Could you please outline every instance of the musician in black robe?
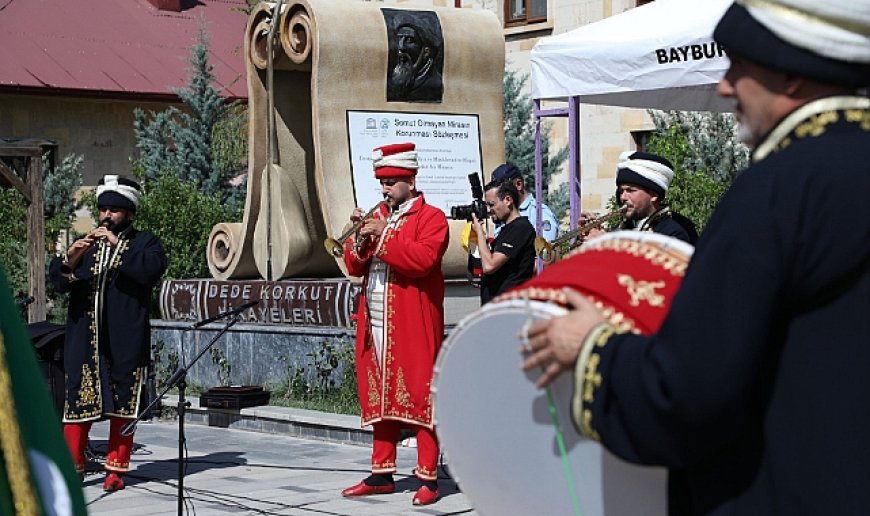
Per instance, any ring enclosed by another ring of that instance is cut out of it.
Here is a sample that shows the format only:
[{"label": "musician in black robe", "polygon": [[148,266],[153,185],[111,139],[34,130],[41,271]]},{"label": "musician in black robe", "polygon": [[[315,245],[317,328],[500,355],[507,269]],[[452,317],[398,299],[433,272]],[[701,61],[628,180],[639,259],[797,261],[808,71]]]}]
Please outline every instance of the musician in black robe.
[{"label": "musician in black robe", "polygon": [[617,201],[624,210],[624,220],[619,229],[627,230],[650,231],[674,237],[694,245],[698,237],[696,229],[690,219],[672,210],[663,202],[674,174],[672,164],[665,158],[651,153],[639,152],[626,152],[621,155],[617,167]]},{"label": "musician in black robe", "polygon": [[720,94],[735,101],[743,139],[753,147],[752,163],[724,196],[699,242],[681,287],[658,334],[648,337],[619,333],[578,293],[568,292],[573,308],[567,316],[532,325],[528,333],[530,350],[523,368],[547,367],[538,384],[546,385],[562,372],[573,369],[576,388],[571,409],[578,429],[628,461],[669,467],[669,510],[671,514],[739,515],[870,514],[870,310],[870,218],[856,214],[849,192],[870,192],[870,99],[855,92],[870,83],[870,4],[839,0],[811,3],[804,0],[773,0],[732,4],[716,28],[715,39],[729,49],[732,65],[717,87]]},{"label": "musician in black robe", "polygon": [[138,203],[139,187],[133,180],[109,174],[99,181],[97,192],[100,226],[74,242],[64,255],[55,258],[50,264],[49,275],[58,291],[70,293],[64,348],[65,381],[64,434],[78,471],[83,475],[85,462],[84,452],[91,423],[107,418],[111,421],[106,465],[107,476],[103,488],[108,491],[123,489],[122,474],[128,470],[134,436],[121,436],[120,429],[139,414],[150,355],[150,330],[149,307],[153,289],[159,282],[167,266],[167,260],[161,241],[151,233],[136,230],[132,224]]}]

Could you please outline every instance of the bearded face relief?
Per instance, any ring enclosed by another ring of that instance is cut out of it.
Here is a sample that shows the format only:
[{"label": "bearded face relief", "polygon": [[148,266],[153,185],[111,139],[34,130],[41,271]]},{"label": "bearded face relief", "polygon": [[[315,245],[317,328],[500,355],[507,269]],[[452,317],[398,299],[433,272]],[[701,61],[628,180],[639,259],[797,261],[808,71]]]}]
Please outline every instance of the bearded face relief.
[{"label": "bearded face relief", "polygon": [[389,42],[388,71],[386,79],[386,101],[391,102],[441,102],[443,94],[442,74],[443,70],[443,39],[440,22],[435,12],[427,11],[408,11],[384,8],[382,10],[387,28]]}]

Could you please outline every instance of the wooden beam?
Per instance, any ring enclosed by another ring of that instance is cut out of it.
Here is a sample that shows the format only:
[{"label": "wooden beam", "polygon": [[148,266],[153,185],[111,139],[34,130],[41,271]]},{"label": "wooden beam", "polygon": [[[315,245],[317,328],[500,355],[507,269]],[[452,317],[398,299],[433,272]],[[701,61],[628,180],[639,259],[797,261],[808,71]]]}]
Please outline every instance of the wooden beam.
[{"label": "wooden beam", "polygon": [[27,212],[28,240],[27,244],[28,276],[29,295],[34,297],[34,302],[28,311],[28,322],[32,323],[46,320],[45,254],[44,209],[43,197],[42,162],[40,156],[29,158],[28,176],[29,196],[31,200]]},{"label": "wooden beam", "polygon": [[[28,203],[32,203],[31,189],[15,172],[0,160],[0,176],[10,185],[14,187],[24,196]],[[40,185],[41,183],[41,175],[40,177]]]},{"label": "wooden beam", "polygon": [[0,156],[9,157],[26,157],[41,156],[44,150],[41,146],[36,146],[32,145],[28,146],[22,145],[0,145]]}]

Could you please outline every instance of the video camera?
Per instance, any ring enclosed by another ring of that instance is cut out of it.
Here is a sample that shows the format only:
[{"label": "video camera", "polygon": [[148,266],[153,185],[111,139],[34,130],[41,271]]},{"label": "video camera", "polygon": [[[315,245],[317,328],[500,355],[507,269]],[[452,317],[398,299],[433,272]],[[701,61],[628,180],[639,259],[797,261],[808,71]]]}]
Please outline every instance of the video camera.
[{"label": "video camera", "polygon": [[472,214],[476,215],[478,220],[485,220],[488,216],[488,208],[486,204],[483,200],[483,189],[478,174],[476,172],[468,174],[468,179],[471,187],[472,195],[474,199],[471,204],[455,206],[451,207],[450,218],[457,220],[461,220],[472,221]]}]

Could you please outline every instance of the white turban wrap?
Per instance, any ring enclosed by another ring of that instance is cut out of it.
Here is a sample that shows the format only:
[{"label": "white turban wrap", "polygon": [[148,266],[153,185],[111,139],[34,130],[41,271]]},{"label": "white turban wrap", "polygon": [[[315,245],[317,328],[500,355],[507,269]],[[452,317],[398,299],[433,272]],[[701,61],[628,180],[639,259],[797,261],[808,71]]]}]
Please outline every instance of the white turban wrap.
[{"label": "white turban wrap", "polygon": [[670,183],[673,178],[674,172],[671,168],[661,163],[655,161],[637,158],[629,159],[636,151],[627,151],[620,154],[617,169],[626,169],[634,172],[649,181],[660,187],[662,191],[666,194]]},{"label": "white turban wrap", "polygon": [[419,168],[416,151],[408,151],[396,153],[385,157],[379,148],[373,152],[374,168],[389,167],[393,167],[409,169],[417,169]]},{"label": "white turban wrap", "polygon": [[103,179],[103,184],[98,185],[96,191],[96,195],[98,206],[100,203],[100,196],[106,193],[114,193],[118,194],[127,200],[132,204],[134,209],[138,207],[139,197],[139,190],[133,186],[123,183],[128,182],[133,183],[117,175],[105,175]]},{"label": "white turban wrap", "polygon": [[743,6],[756,20],[781,39],[792,45],[835,60],[862,63],[870,63],[870,2],[863,0],[736,0],[736,4]]}]

